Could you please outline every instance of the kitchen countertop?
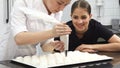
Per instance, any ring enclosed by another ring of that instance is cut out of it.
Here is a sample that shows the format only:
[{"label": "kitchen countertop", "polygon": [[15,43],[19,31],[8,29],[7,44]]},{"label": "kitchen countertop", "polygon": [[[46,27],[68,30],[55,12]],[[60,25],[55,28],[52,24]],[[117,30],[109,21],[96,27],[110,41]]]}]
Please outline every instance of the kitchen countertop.
[{"label": "kitchen countertop", "polygon": [[[118,52],[99,52],[97,53],[101,55],[105,55],[115,58],[113,60],[108,62],[104,64],[97,63],[93,63],[88,65],[88,64],[81,65],[77,66],[79,65],[75,66],[75,64],[73,67],[71,66],[67,67],[63,67],[61,68],[120,68],[120,53]],[[10,60],[9,60],[5,61],[0,61],[0,68],[35,68],[33,67],[20,64],[12,63],[11,62]]]},{"label": "kitchen countertop", "polygon": [[115,58],[109,63],[112,64],[113,67],[111,68],[120,68],[120,52],[100,52],[97,54],[105,55]]},{"label": "kitchen countertop", "polygon": [[120,34],[120,29],[114,30],[116,29],[112,29],[112,25],[109,25],[105,26],[105,27],[114,33],[118,35]]}]

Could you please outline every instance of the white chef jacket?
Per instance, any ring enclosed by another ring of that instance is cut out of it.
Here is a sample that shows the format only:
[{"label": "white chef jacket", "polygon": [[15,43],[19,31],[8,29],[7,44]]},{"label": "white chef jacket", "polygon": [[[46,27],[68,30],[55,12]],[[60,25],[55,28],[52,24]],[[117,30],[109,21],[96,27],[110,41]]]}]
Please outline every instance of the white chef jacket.
[{"label": "white chef jacket", "polygon": [[[36,18],[29,15],[24,14],[20,9],[21,7],[24,8],[24,7],[29,8],[34,10],[34,9],[38,11],[43,12],[47,14],[48,14],[48,12],[43,3],[43,0],[16,0],[16,1],[12,10],[11,16],[11,20],[10,25],[11,23],[11,28],[12,32],[10,36],[11,38],[14,38],[16,35],[17,34],[24,31],[34,32],[39,31],[44,31],[52,28],[52,25],[47,23],[45,22],[47,21],[40,20],[39,18],[39,20]],[[14,39],[11,40],[10,38],[10,42],[11,41],[9,44],[8,49],[8,58],[11,59],[15,57],[20,56],[31,55],[36,54],[36,47],[37,46],[33,45],[17,46],[14,40]],[[49,15],[54,17],[58,20],[60,20],[62,15],[62,11],[60,11],[60,12]],[[39,43],[42,44],[42,42]]]}]

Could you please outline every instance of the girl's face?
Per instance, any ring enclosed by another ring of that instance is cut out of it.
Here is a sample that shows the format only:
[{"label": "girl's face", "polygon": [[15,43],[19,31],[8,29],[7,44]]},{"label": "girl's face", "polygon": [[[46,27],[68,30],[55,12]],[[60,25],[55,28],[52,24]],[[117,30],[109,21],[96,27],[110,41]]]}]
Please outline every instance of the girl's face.
[{"label": "girl's face", "polygon": [[49,13],[55,13],[60,11],[63,10],[66,5],[70,3],[70,0],[44,0],[44,3]]},{"label": "girl's face", "polygon": [[91,18],[92,15],[90,14],[88,14],[87,10],[82,8],[76,8],[71,15],[73,24],[78,34],[79,33],[83,33],[87,31],[88,29],[89,22]]}]

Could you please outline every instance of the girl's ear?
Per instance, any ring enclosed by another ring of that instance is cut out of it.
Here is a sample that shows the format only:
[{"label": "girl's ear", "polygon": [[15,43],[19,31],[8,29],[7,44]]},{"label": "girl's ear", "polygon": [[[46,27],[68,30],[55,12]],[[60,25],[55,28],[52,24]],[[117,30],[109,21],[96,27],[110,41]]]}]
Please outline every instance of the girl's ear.
[{"label": "girl's ear", "polygon": [[90,14],[90,20],[92,18],[92,14]]}]

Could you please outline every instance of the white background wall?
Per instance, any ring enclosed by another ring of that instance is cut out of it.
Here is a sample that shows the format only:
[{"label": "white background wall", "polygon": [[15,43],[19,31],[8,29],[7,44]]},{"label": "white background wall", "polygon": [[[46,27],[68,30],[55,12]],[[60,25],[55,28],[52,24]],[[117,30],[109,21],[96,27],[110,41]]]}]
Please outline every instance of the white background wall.
[{"label": "white background wall", "polygon": [[[0,11],[0,22],[4,21],[3,20],[3,11]],[[0,6],[0,10],[3,10],[3,0],[0,0],[0,4],[1,2]]]}]

